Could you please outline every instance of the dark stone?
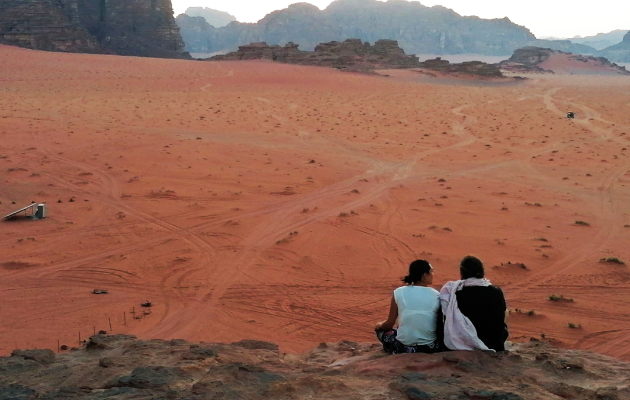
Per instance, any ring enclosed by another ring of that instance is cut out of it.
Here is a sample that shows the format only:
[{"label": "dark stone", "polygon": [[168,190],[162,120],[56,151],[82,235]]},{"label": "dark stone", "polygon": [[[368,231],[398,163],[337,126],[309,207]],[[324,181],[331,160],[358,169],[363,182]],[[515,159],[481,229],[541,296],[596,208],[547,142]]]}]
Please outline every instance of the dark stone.
[{"label": "dark stone", "polygon": [[104,368],[108,368],[114,365],[113,361],[109,358],[105,357],[99,360],[99,366]]},{"label": "dark stone", "polygon": [[33,360],[38,362],[43,365],[48,365],[54,363],[55,359],[55,355],[53,351],[47,349],[43,350],[14,350],[11,355],[13,357],[21,357],[27,360]]},{"label": "dark stone", "polygon": [[253,340],[244,340],[232,344],[232,345],[244,348],[250,350],[267,350],[277,352],[279,349],[278,345],[273,343],[259,341]]},{"label": "dark stone", "polygon": [[5,400],[27,400],[34,399],[38,398],[38,394],[35,390],[19,385],[11,385],[6,387],[0,388],[0,399]]},{"label": "dark stone", "polygon": [[183,360],[203,360],[215,357],[219,354],[217,352],[211,349],[205,348],[194,348],[189,351],[183,354],[182,357]]},{"label": "dark stone", "polygon": [[421,373],[405,373],[401,375],[402,379],[413,382],[418,381],[422,381],[427,380],[428,376],[428,375]]},{"label": "dark stone", "polygon": [[470,396],[470,400],[525,400],[519,396],[512,393],[508,393],[500,391],[485,390],[479,391]]},{"label": "dark stone", "polygon": [[79,399],[84,399],[90,394],[91,390],[73,387],[65,387],[55,391],[51,392],[39,397],[40,400],[56,400]]},{"label": "dark stone", "polygon": [[167,389],[173,383],[177,381],[191,379],[191,375],[180,368],[174,367],[165,367],[159,366],[157,367],[139,367],[134,369],[131,375],[121,377],[114,381],[109,387],[128,387],[140,389]]},{"label": "dark stone", "polygon": [[107,345],[108,340],[103,336],[101,335],[97,335],[99,336],[93,336],[91,337],[86,345],[86,350],[90,351],[101,350],[105,350],[110,348],[111,347]]},{"label": "dark stone", "polygon": [[16,374],[31,371],[37,370],[43,368],[42,364],[36,361],[32,360],[27,360],[23,358],[19,357],[4,357],[0,359],[0,372],[7,375],[12,374]]},{"label": "dark stone", "polygon": [[414,387],[409,387],[405,392],[407,399],[411,400],[422,399],[429,399],[433,397],[433,396]]},{"label": "dark stone", "polygon": [[211,381],[209,382],[198,382],[193,385],[192,389],[192,393],[197,395],[207,393],[215,392],[216,390],[224,385],[222,381]]}]

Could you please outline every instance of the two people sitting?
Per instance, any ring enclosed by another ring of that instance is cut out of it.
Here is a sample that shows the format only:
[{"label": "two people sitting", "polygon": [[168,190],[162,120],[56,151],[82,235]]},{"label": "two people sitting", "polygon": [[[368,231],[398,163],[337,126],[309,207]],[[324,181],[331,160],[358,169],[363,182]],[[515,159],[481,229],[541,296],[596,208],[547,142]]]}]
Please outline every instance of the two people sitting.
[{"label": "two people sitting", "polygon": [[426,260],[416,260],[409,265],[409,275],[402,279],[406,285],[395,290],[392,297],[388,320],[376,325],[376,334],[384,349],[391,354],[410,353],[433,353],[449,350],[505,351],[505,342],[509,335],[507,327],[507,307],[502,290],[492,285],[485,275],[483,263],[477,257],[467,256],[460,263],[461,280],[446,283],[440,292],[432,288],[433,280],[433,268]]}]

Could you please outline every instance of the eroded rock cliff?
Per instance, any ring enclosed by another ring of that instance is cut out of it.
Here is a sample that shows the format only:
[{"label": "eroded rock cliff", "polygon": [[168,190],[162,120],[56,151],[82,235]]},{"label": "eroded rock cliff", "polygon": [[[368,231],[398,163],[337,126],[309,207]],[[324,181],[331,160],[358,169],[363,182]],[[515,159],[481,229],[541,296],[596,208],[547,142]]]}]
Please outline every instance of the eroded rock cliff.
[{"label": "eroded rock cliff", "polygon": [[140,56],[177,58],[184,57],[184,44],[174,19],[171,0],[3,0],[0,4],[0,43],[42,50],[76,52],[88,52]]},{"label": "eroded rock cliff", "polygon": [[629,380],[630,364],[593,353],[561,350],[539,341],[514,345],[507,353],[453,352],[430,355],[416,354],[386,355],[378,345],[349,342],[319,345],[316,349],[301,355],[282,354],[274,343],[246,341],[230,344],[191,343],[181,340],[162,340],[140,341],[130,336],[96,335],[87,344],[58,355],[49,350],[14,351],[11,357],[0,358],[0,399],[100,399],[186,399],[190,400],[251,399],[379,399],[538,400],[542,399],[621,400],[630,398]]},{"label": "eroded rock cliff", "polygon": [[35,49],[54,51],[83,52],[98,52],[100,47],[96,39],[92,36],[81,26],[77,1],[65,0],[61,1],[43,0],[1,0],[0,5],[0,43]]}]

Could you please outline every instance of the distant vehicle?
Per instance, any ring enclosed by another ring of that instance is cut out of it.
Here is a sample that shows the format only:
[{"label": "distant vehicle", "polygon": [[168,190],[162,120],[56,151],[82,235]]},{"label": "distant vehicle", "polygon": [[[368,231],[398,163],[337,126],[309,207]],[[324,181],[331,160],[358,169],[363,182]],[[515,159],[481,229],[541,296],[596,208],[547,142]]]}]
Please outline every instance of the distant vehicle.
[{"label": "distant vehicle", "polygon": [[567,118],[570,119],[574,119],[575,117],[575,113],[573,112],[568,112],[567,114]]}]

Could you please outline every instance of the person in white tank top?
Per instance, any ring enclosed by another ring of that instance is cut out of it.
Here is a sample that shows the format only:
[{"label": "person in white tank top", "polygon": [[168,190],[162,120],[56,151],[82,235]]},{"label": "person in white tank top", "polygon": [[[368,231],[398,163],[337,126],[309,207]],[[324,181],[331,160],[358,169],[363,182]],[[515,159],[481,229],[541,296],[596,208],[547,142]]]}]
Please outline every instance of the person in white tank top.
[{"label": "person in white tank top", "polygon": [[[434,353],[440,351],[442,338],[441,310],[438,291],[430,287],[433,282],[433,267],[425,260],[416,260],[409,265],[409,274],[402,281],[408,285],[395,289],[392,297],[389,316],[387,320],[377,324],[375,328],[379,341],[383,344],[384,350],[392,354],[407,353]],[[397,322],[398,328],[393,329]]]}]

